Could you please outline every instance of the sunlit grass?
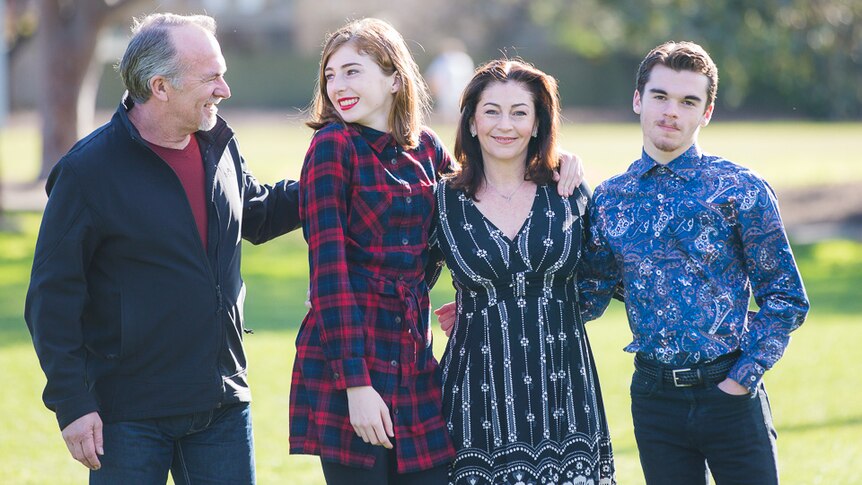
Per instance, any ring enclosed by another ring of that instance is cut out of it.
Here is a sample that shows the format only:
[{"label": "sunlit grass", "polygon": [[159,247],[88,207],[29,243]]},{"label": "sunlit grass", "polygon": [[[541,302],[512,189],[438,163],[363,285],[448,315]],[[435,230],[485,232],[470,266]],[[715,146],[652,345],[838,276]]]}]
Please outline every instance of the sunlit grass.
[{"label": "sunlit grass", "polygon": [[[762,122],[725,122],[718,119],[701,131],[700,139],[703,149],[753,169],[762,175],[777,189],[792,187],[862,181],[862,163],[858,163],[862,147],[862,123]],[[261,180],[268,181],[297,177],[313,131],[301,124],[296,113],[259,113],[234,110],[227,106],[221,110],[237,133],[242,151],[251,169]],[[641,138],[639,125],[634,121],[630,123],[564,123],[559,143],[564,149],[578,154],[584,159],[589,182],[594,186],[603,180],[626,169],[631,162],[640,156]],[[11,182],[31,181],[38,173],[39,141],[35,125],[17,124],[0,131],[0,176]],[[450,151],[454,146],[454,126],[442,125],[433,127]],[[102,123],[110,113],[102,113]]]},{"label": "sunlit grass", "polygon": [[[766,378],[778,431],[782,481],[789,484],[846,484],[859,482],[854,464],[862,454],[862,407],[858,395],[862,380],[856,361],[858,342],[862,342],[862,244],[849,241],[828,241],[817,244],[793,246],[813,307],[808,321],[796,332],[784,358]],[[257,332],[247,338],[254,398],[253,410],[259,483],[323,484],[317,458],[289,456],[287,441],[288,394],[296,331],[302,319],[307,282],[307,252],[299,232],[264,245],[244,247],[243,271],[248,290],[245,321]],[[0,366],[4,371],[4,389],[0,396],[0,462],[4,484],[84,484],[87,472],[69,457],[52,414],[40,404],[44,382],[22,315],[39,216],[31,213],[6,221],[19,231],[0,232]],[[862,151],[862,124],[774,123],[724,123],[719,120],[702,131],[703,148],[758,170],[777,190],[798,186],[862,181],[862,166],[857,159]],[[587,327],[597,361],[616,452],[619,484],[643,484],[632,432],[628,392],[632,357],[621,350],[631,336],[621,306],[615,303],[605,317]],[[232,115],[227,107],[225,113],[237,131],[247,163],[262,181],[298,176],[311,131],[285,116]],[[587,174],[592,184],[621,171],[639,155],[640,133],[637,123],[621,124],[565,125],[561,145],[581,155],[587,163]],[[29,181],[36,175],[38,143],[34,127],[11,127],[0,132],[0,176],[15,183]],[[445,276],[431,295],[435,305],[452,299],[452,287]],[[453,147],[453,127],[436,127],[446,146]],[[446,337],[436,334],[435,353],[441,355]]]},{"label": "sunlit grass", "polygon": [[[854,360],[862,334],[859,289],[862,285],[862,244],[843,240],[794,247],[814,307],[808,321],[795,334],[783,360],[766,378],[777,429],[782,481],[789,484],[831,483],[853,483],[857,478],[850,463],[862,454],[862,406],[858,398],[862,377]],[[245,245],[243,268],[249,290],[246,308],[247,322],[257,331],[246,338],[254,398],[253,413],[259,483],[324,484],[317,458],[288,455],[288,404],[295,335],[305,311],[303,304],[307,282],[306,246],[298,232],[262,246]],[[87,471],[69,457],[52,414],[42,406],[40,396],[44,382],[21,315],[38,215],[30,215],[16,219],[23,233],[0,233],[0,362],[5,377],[4,392],[0,394],[0,465],[4,470],[4,484],[73,484],[86,482]],[[632,357],[621,350],[631,336],[621,304],[614,303],[603,318],[588,325],[588,333],[598,366],[615,449],[619,484],[643,484],[630,418],[628,389]],[[431,295],[435,305],[451,300],[453,288],[445,275]],[[445,344],[445,335],[435,332],[435,354],[441,355]]]}]

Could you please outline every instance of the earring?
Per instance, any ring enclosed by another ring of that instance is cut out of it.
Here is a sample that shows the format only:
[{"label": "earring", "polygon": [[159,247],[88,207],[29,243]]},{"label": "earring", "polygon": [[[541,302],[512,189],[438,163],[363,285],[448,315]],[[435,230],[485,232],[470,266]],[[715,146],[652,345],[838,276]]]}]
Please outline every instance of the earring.
[{"label": "earring", "polygon": [[475,128],[471,126],[470,130],[471,136],[475,138],[477,136],[477,132]]},{"label": "earring", "polygon": [[532,137],[535,138],[537,137],[538,131],[538,125],[536,125],[533,130],[532,133]]}]

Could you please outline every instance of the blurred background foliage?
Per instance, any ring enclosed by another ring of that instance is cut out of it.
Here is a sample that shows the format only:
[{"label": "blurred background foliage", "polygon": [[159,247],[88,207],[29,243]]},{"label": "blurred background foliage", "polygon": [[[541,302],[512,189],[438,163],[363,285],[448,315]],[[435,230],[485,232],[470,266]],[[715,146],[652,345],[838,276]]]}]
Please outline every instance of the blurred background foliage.
[{"label": "blurred background foliage", "polygon": [[219,21],[219,37],[227,57],[235,107],[301,108],[307,105],[313,89],[320,47],[326,34],[351,18],[376,15],[392,22],[407,38],[421,68],[428,65],[446,38],[458,38],[477,63],[505,54],[524,57],[559,79],[563,105],[572,108],[612,111],[629,105],[637,61],[652,47],[668,39],[696,41],[708,49],[720,67],[719,115],[762,118],[857,119],[862,115],[862,0],[716,0],[707,2],[692,0],[440,0],[430,3],[419,0],[165,0],[7,0],[7,38],[11,40],[13,108],[27,109],[38,97],[28,66],[27,39],[39,33],[37,3],[52,2],[73,13],[89,3],[122,6],[100,26],[101,40],[96,53],[103,68],[97,99],[99,108],[113,109],[123,88],[111,66],[121,54],[127,38],[130,17],[154,11],[208,12]]},{"label": "blurred background foliage", "polygon": [[789,107],[806,117],[834,119],[858,118],[862,111],[862,2],[855,0],[726,0],[706,2],[691,0],[536,0],[528,3],[536,25],[551,25],[558,45],[588,59],[604,59],[629,56],[639,58],[652,47],[668,39],[692,40],[706,46],[720,67],[723,105],[731,110],[758,109],[783,112]]},{"label": "blurred background foliage", "polygon": [[313,92],[320,49],[326,34],[351,19],[372,16],[389,20],[405,36],[422,70],[455,39],[478,64],[501,55],[522,57],[558,79],[565,116],[572,121],[635,119],[629,109],[637,63],[650,48],[667,40],[691,40],[703,44],[719,65],[721,82],[717,118],[840,120],[858,120],[862,114],[862,0],[714,0],[707,2],[686,0],[438,0],[432,3],[421,0],[47,0],[0,0],[9,64],[9,101],[12,110],[38,109],[42,123],[42,161],[39,178],[44,180],[54,163],[78,139],[104,120],[95,117],[95,108],[113,109],[123,91],[114,67],[128,41],[130,18],[161,10],[179,13],[208,13],[216,18],[234,97],[231,107],[288,111],[300,118]]}]

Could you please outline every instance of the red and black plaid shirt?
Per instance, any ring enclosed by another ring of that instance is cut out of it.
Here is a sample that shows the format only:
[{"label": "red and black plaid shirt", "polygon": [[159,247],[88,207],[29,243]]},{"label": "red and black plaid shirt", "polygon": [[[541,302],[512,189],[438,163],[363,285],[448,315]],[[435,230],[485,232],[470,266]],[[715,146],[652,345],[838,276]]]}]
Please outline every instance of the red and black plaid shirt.
[{"label": "red and black plaid shirt", "polygon": [[309,250],[311,307],[299,331],[290,400],[290,444],[292,453],[317,454],[324,460],[369,469],[374,463],[371,446],[358,437],[350,424],[345,388],[371,385],[383,397],[393,420],[398,471],[402,473],[432,468],[452,460],[455,454],[441,412],[441,383],[432,351],[429,318],[430,305],[425,273],[429,263],[428,239],[434,204],[433,191],[440,173],[449,170],[451,159],[434,133],[424,130],[418,147],[408,151],[397,145],[392,136],[363,126],[332,123],[315,133],[305,159],[300,182],[300,213]]}]

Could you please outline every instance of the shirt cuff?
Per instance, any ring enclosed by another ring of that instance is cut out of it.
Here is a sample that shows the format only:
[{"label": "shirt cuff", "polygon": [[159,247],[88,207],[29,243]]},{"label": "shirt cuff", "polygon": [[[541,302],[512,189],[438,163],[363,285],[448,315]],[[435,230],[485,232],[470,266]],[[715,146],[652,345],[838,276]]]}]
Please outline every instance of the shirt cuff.
[{"label": "shirt cuff", "polygon": [[744,387],[747,388],[752,397],[756,395],[756,393],[766,369],[751,359],[743,355],[738,360],[732,369],[728,373],[727,377],[732,379]]},{"label": "shirt cuff", "polygon": [[371,386],[371,381],[369,372],[364,358],[351,358],[330,361],[331,378],[333,379],[336,389],[343,390],[349,387]]}]

